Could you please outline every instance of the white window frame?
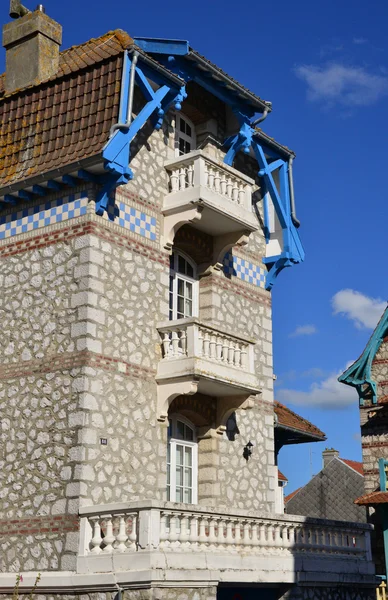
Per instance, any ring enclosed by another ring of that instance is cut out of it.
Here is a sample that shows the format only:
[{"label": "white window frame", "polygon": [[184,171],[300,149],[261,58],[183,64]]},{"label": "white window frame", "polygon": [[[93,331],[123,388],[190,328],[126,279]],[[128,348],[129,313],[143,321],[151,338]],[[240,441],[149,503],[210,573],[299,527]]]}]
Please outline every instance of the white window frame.
[{"label": "white window frame", "polygon": [[[192,448],[192,484],[191,488],[192,492],[192,499],[190,504],[197,504],[198,500],[198,445],[196,433],[196,427],[190,421],[179,414],[175,414],[170,417],[171,435],[168,441],[170,452],[170,497],[169,501],[176,502],[176,451],[177,445]],[[176,436],[177,426],[178,421],[182,422],[193,431],[193,440],[191,441],[178,439]]]},{"label": "white window frame", "polygon": [[[170,277],[172,277],[172,290],[169,288],[169,295],[172,291],[172,309],[169,308],[169,316],[170,320],[178,320],[178,315],[177,307],[178,301],[178,279],[188,282],[192,284],[192,313],[192,317],[198,317],[199,291],[199,284],[197,276],[197,270],[196,265],[190,257],[181,251],[174,250],[172,255],[173,259],[173,265],[170,269]],[[189,263],[193,270],[193,277],[183,274],[178,271],[178,266],[179,256]],[[170,313],[170,310],[172,310],[172,316]],[[188,316],[183,318],[189,318]]]},{"label": "white window frame", "polygon": [[[180,113],[176,113],[175,120],[175,155],[176,157],[184,155],[179,152],[179,140],[182,139],[185,141],[190,143],[191,147],[190,152],[196,149],[196,138],[195,127],[191,120],[187,116]],[[183,121],[190,126],[192,131],[192,135],[190,136],[183,132],[182,132],[180,127],[181,121]]]}]

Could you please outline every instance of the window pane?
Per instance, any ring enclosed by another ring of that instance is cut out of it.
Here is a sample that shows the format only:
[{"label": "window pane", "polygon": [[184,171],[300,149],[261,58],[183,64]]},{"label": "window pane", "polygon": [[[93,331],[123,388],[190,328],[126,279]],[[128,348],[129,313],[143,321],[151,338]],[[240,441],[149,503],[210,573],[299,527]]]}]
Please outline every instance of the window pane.
[{"label": "window pane", "polygon": [[[180,486],[179,489],[177,486],[176,491],[175,503],[176,502],[183,502],[183,490]],[[188,502],[190,501],[185,501]]]},{"label": "window pane", "polygon": [[178,272],[184,274],[185,274],[186,264],[186,260],[180,255],[178,255]]},{"label": "window pane", "polygon": [[191,127],[187,122],[186,125],[186,136],[187,134],[190,138],[192,134],[192,130]]},{"label": "window pane", "polygon": [[190,300],[186,300],[185,305],[185,316],[188,317],[192,316],[192,301]]},{"label": "window pane", "polygon": [[186,128],[186,124],[184,120],[181,118],[179,118],[180,124],[180,131],[183,133],[185,133]]},{"label": "window pane", "polygon": [[[181,421],[177,421],[177,438],[183,440],[184,438],[184,431],[185,425]],[[182,450],[182,445],[181,447],[180,445],[176,447],[179,448]],[[179,464],[183,464],[182,462]]]},{"label": "window pane", "polygon": [[194,277],[194,275],[193,268],[189,262],[186,262],[186,274],[190,277]]},{"label": "window pane", "polygon": [[178,467],[177,465],[176,470],[176,483],[177,487],[183,485],[183,467]]},{"label": "window pane", "polygon": [[186,294],[187,298],[192,299],[192,293],[193,287],[192,283],[188,282],[186,282]]},{"label": "window pane", "polygon": [[183,139],[179,139],[179,155],[182,155],[186,153],[185,150],[185,143]]},{"label": "window pane", "polygon": [[188,467],[184,469],[184,486],[188,488],[191,488],[192,486],[192,469]]},{"label": "window pane", "polygon": [[171,490],[169,484],[167,487],[167,501],[170,501],[171,499]]},{"label": "window pane", "polygon": [[190,489],[185,489],[184,492],[184,500],[182,500],[186,503],[192,503],[192,490]]},{"label": "window pane", "polygon": [[184,144],[184,154],[186,154],[190,152],[191,150],[191,143],[187,141],[185,141]]},{"label": "window pane", "polygon": [[177,280],[178,288],[178,295],[184,296],[184,290],[185,288],[184,283],[185,283],[182,279],[178,278]]}]

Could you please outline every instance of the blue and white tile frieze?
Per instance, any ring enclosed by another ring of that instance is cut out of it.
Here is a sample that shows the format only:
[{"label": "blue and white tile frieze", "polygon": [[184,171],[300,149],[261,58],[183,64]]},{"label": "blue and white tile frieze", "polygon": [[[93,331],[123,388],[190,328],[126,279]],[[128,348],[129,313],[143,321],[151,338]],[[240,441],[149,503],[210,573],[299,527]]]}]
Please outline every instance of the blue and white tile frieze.
[{"label": "blue and white tile frieze", "polygon": [[87,192],[75,193],[64,198],[60,198],[37,205],[25,208],[2,217],[0,217],[0,239],[6,239],[19,234],[25,233],[86,214],[88,201]]},{"label": "blue and white tile frieze", "polygon": [[155,242],[156,239],[156,229],[157,223],[156,218],[136,209],[135,207],[129,206],[122,202],[116,201],[115,205],[109,205],[106,217],[104,212],[104,218],[108,218],[109,220],[130,231]]},{"label": "blue and white tile frieze", "polygon": [[233,255],[231,251],[225,254],[223,262],[224,273],[228,276],[235,276],[243,281],[264,289],[266,281],[266,271],[261,267],[252,263],[246,259]]}]

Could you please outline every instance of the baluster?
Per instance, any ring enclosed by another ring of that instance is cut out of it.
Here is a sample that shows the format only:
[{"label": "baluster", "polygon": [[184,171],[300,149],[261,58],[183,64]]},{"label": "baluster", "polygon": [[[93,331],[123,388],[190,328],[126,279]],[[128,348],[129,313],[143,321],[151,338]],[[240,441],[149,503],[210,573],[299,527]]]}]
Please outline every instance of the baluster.
[{"label": "baluster", "polygon": [[214,187],[214,171],[212,167],[209,167],[208,172],[208,186],[212,191]]},{"label": "baluster", "polygon": [[282,546],[282,542],[280,525],[279,523],[275,523],[274,526],[274,546],[277,548],[281,548]]},{"label": "baluster", "polygon": [[103,550],[104,553],[112,553],[113,551],[113,543],[114,543],[116,539],[115,535],[113,535],[113,530],[112,515],[106,515],[105,517],[106,529],[106,533],[103,539],[104,546],[105,546]]},{"label": "baluster", "polygon": [[243,526],[243,533],[242,544],[245,546],[250,546],[251,541],[250,536],[250,525],[249,521],[245,520],[244,519]]},{"label": "baluster", "polygon": [[219,336],[217,336],[216,343],[216,360],[221,361],[222,359],[222,338]]},{"label": "baluster", "polygon": [[210,346],[209,350],[210,352],[210,357],[211,359],[215,359],[216,357],[216,335],[212,333],[210,335]]},{"label": "baluster", "polygon": [[241,364],[242,369],[247,370],[248,368],[248,357],[247,346],[243,346],[242,344],[241,348],[241,352],[240,356]]},{"label": "baluster", "polygon": [[238,203],[239,193],[239,189],[238,184],[236,180],[233,181],[232,198],[233,202]]},{"label": "baluster", "polygon": [[167,527],[166,520],[167,522],[167,516],[165,512],[161,512],[160,527],[160,547],[165,547],[169,545]]},{"label": "baluster", "polygon": [[267,544],[268,548],[272,548],[273,547],[275,543],[274,538],[274,528],[272,523],[267,523],[267,536],[266,534],[267,540]]},{"label": "baluster", "polygon": [[234,365],[234,344],[233,340],[229,340],[228,360],[228,362],[230,365]]},{"label": "baluster", "polygon": [[244,205],[245,203],[245,188],[244,184],[240,183],[238,197],[238,202],[240,205]]},{"label": "baluster", "polygon": [[267,542],[266,539],[266,528],[264,523],[262,522],[260,522],[259,529],[259,544],[261,547],[265,547]]},{"label": "baluster", "polygon": [[230,519],[228,519],[226,525],[226,534],[225,543],[230,546],[234,544],[233,532],[232,529],[233,525],[233,521]]},{"label": "baluster", "polygon": [[195,548],[198,544],[199,539],[198,530],[198,518],[195,514],[190,517],[190,530],[189,541],[191,546]]},{"label": "baluster", "polygon": [[92,549],[91,548],[91,553],[96,554],[98,554],[102,552],[100,546],[102,542],[100,522],[100,517],[98,516],[94,516],[89,519],[92,523],[95,522],[92,526],[93,533],[93,537],[91,541]]},{"label": "baluster", "polygon": [[236,367],[241,367],[241,351],[240,344],[236,343],[235,346],[235,348],[234,363]]},{"label": "baluster", "polygon": [[205,162],[204,165],[204,185],[205,187],[209,187],[209,168],[208,163]]},{"label": "baluster", "polygon": [[290,525],[288,530],[289,532],[289,547],[293,548],[295,545],[295,527],[292,525]]},{"label": "baluster", "polygon": [[128,536],[130,544],[129,545],[129,549],[134,550],[132,551],[136,550],[137,540],[137,515],[132,513],[131,518],[131,531]]},{"label": "baluster", "polygon": [[288,528],[286,524],[282,524],[280,527],[281,531],[281,545],[284,549],[289,547]]},{"label": "baluster", "polygon": [[254,521],[251,526],[251,534],[252,536],[251,543],[253,547],[257,547],[259,545],[258,532],[258,523],[255,521]]},{"label": "baluster", "polygon": [[181,546],[186,550],[189,545],[189,534],[188,517],[185,513],[181,513],[183,514],[179,516],[180,518],[180,532],[179,539]]},{"label": "baluster", "polygon": [[237,550],[241,545],[242,542],[240,541],[242,540],[241,535],[241,522],[237,520],[235,522],[235,546]]},{"label": "baluster", "polygon": [[202,328],[199,328],[198,331],[198,350],[199,356],[202,356],[203,354],[203,342],[204,344],[203,336],[203,332]]},{"label": "baluster", "polygon": [[232,197],[233,183],[231,179],[232,178],[228,178],[227,180],[226,189],[226,194],[228,198],[228,199],[232,200]]},{"label": "baluster", "polygon": [[117,516],[119,519],[119,526],[118,533],[116,537],[117,544],[116,549],[119,552],[125,552],[127,549],[126,542],[128,538],[126,531],[126,525],[125,516],[122,514],[118,514]]},{"label": "baluster", "polygon": [[170,355],[171,350],[170,343],[170,335],[168,331],[163,333],[163,342],[162,340],[163,352],[164,358],[168,358]]},{"label": "baluster", "polygon": [[171,343],[172,351],[171,353],[174,358],[178,356],[179,354],[179,343],[178,332],[175,330],[172,331],[171,339]]},{"label": "baluster", "polygon": [[181,351],[183,355],[186,355],[187,351],[187,338],[186,331],[185,329],[180,331],[180,345]]},{"label": "baluster", "polygon": [[171,546],[174,547],[179,546],[179,537],[177,529],[177,518],[178,518],[176,514],[171,514],[170,517],[170,522],[169,541]]},{"label": "baluster", "polygon": [[194,170],[194,166],[195,165],[191,164],[188,166],[187,173],[187,187],[191,187],[193,186]]},{"label": "baluster", "polygon": [[217,541],[219,549],[225,549],[226,540],[225,539],[225,529],[226,525],[225,520],[221,519],[218,522],[218,528]]},{"label": "baluster", "polygon": [[208,539],[206,533],[207,518],[205,517],[199,517],[199,536],[198,540],[200,545],[202,546],[202,549],[206,549]]},{"label": "baluster", "polygon": [[326,534],[325,529],[322,529],[320,532],[320,539],[318,540],[318,544],[320,541],[321,549],[324,550],[325,550],[326,546]]},{"label": "baluster", "polygon": [[210,343],[209,338],[209,333],[206,331],[204,331],[203,338],[203,355],[206,357],[210,356],[209,355],[209,347]]},{"label": "baluster", "polygon": [[186,187],[186,169],[183,167],[181,167],[179,171],[179,188],[180,190],[184,190]]},{"label": "baluster", "polygon": [[208,538],[209,544],[209,548],[210,548],[214,549],[217,541],[217,538],[215,534],[215,530],[216,520],[212,517],[209,522],[209,534]]},{"label": "baluster", "polygon": [[173,170],[171,174],[170,179],[171,192],[175,192],[179,191],[179,170]]},{"label": "baluster", "polygon": [[227,181],[224,173],[222,173],[220,184],[220,192],[222,195],[226,195],[227,189]]},{"label": "baluster", "polygon": [[214,188],[215,192],[219,193],[220,191],[220,180],[221,182],[220,171],[217,169],[215,169],[214,182]]},{"label": "baluster", "polygon": [[228,356],[229,348],[228,341],[226,337],[223,337],[222,342],[222,356],[223,362],[227,363],[228,361]]}]

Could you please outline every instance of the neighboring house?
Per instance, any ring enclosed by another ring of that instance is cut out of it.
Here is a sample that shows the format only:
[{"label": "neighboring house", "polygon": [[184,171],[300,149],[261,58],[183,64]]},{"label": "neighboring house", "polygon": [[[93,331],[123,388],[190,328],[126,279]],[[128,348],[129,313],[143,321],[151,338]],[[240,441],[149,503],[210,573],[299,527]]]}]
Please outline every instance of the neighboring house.
[{"label": "neighboring house", "polygon": [[366,522],[366,513],[363,507],[355,505],[354,500],[364,492],[364,479],[362,463],[356,461],[348,460],[339,457],[339,452],[333,449],[327,449],[322,452],[323,468],[307,484],[287,496],[285,500],[286,512],[290,514],[297,514],[312,517],[336,520]]},{"label": "neighboring house", "polygon": [[[120,29],[59,53],[62,28],[39,8],[32,13],[12,0],[12,16],[21,17],[3,27],[7,72],[0,79],[0,216],[1,334],[0,405],[2,423],[0,485],[1,536],[0,588],[6,599],[13,593],[16,573],[24,574],[18,593],[28,592],[39,572],[39,599],[111,600],[114,594],[126,600],[217,600],[261,598],[365,600],[374,596],[374,569],[369,554],[369,525],[343,524],[275,513],[276,484],[275,441],[281,433],[280,446],[301,432],[274,426],[271,290],[281,270],[303,260],[292,188],[292,152],[256,127],[272,107],[192,49],[186,41],[133,38]],[[231,44],[229,52],[243,52]]]},{"label": "neighboring house", "polygon": [[[294,444],[306,443],[324,441],[326,438],[325,434],[313,424],[277,401],[274,402],[275,424],[275,465],[278,465],[278,457],[282,447]],[[287,484],[287,480],[278,469],[278,486],[275,501],[275,511],[279,513],[284,513],[284,488]]]},{"label": "neighboring house", "polygon": [[[378,574],[387,574],[388,550],[388,493],[386,483],[386,473],[388,461],[388,309],[387,307],[360,357],[340,376],[339,381],[356,388],[359,398],[362,452],[365,481],[365,490],[356,501],[359,506],[368,508],[369,522],[373,523],[374,529],[372,540],[373,556]],[[384,545],[383,533],[385,538],[385,554]]]}]

